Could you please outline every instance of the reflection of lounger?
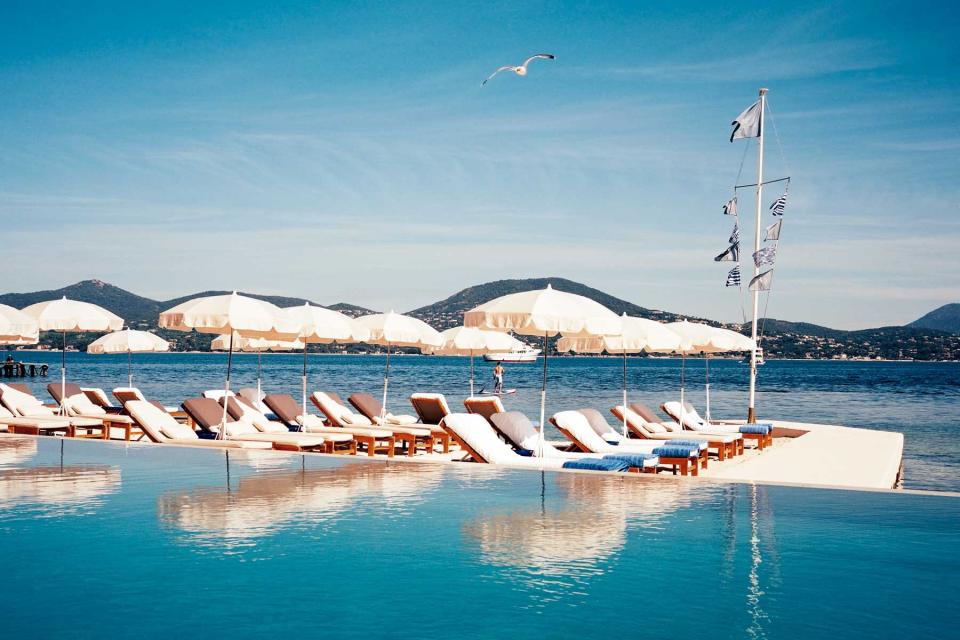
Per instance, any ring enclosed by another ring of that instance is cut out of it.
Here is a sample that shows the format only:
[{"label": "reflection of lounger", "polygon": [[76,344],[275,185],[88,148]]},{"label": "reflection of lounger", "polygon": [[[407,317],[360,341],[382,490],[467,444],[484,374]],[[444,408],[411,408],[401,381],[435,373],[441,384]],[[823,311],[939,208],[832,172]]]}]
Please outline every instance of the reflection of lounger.
[{"label": "reflection of lounger", "polygon": [[320,417],[308,412],[304,415],[302,406],[291,396],[287,394],[271,394],[264,397],[264,402],[279,419],[289,427],[309,433],[330,434],[345,433],[351,435],[358,445],[365,446],[369,456],[373,456],[377,451],[384,451],[390,457],[394,456],[395,438],[391,431],[373,427],[341,427],[330,424],[325,424]]},{"label": "reflection of lounger", "polygon": [[[324,437],[307,434],[288,433],[284,434],[273,434],[263,433],[250,423],[238,421],[227,414],[224,426],[227,438],[248,441],[269,442],[277,449],[297,451],[311,449],[321,449],[329,453],[333,448],[333,442],[325,442]],[[191,398],[182,402],[182,407],[194,423],[206,432],[218,435],[224,411],[217,401],[209,398]]]},{"label": "reflection of lounger", "polygon": [[707,423],[689,403],[684,403],[682,410],[680,402],[673,401],[662,404],[661,409],[683,429],[703,434],[736,434],[745,439],[753,440],[761,451],[766,445],[772,445],[772,425],[766,424],[724,425]]},{"label": "reflection of lounger", "polygon": [[625,420],[629,431],[637,438],[642,439],[665,441],[674,441],[678,440],[697,441],[705,443],[716,452],[719,460],[724,460],[728,457],[736,455],[743,452],[743,438],[738,434],[700,434],[681,430],[678,425],[672,429],[665,425],[648,420],[631,408],[625,408],[621,405],[617,405],[610,410],[620,424]]},{"label": "reflection of lounger", "polygon": [[612,454],[639,451],[652,453],[659,457],[660,463],[679,470],[682,475],[687,475],[689,471],[694,475],[698,475],[699,466],[707,466],[706,449],[702,449],[698,443],[680,444],[671,442],[659,443],[638,441],[634,443],[618,445],[611,444],[599,436],[590,425],[586,417],[580,411],[563,411],[554,415],[550,420],[562,433],[582,451],[598,454]]},{"label": "reflection of lounger", "polygon": [[566,460],[558,458],[543,458],[539,459],[518,455],[511,447],[500,440],[496,433],[483,417],[475,414],[451,414],[444,419],[442,425],[469,455],[475,462],[503,465],[528,467],[540,469],[546,468],[557,469],[580,469],[614,471],[626,471],[631,467],[628,463],[620,460],[593,458],[578,460]]},{"label": "reflection of lounger", "polygon": [[[236,396],[221,396],[219,403],[222,407],[225,403],[229,417],[241,422],[247,422],[251,424],[262,433],[273,434],[284,434],[291,435],[289,428],[279,422],[269,420],[266,416],[244,400]],[[357,451],[356,441],[351,434],[342,433],[307,434],[303,433],[294,435],[309,435],[320,436],[327,442],[331,444],[331,453],[339,452],[355,455]]]},{"label": "reflection of lounger", "polygon": [[[551,443],[546,441],[541,442],[539,432],[522,412],[498,412],[491,417],[491,425],[507,442],[524,455],[529,455],[546,458],[573,459],[581,459],[596,457],[590,454],[602,452],[570,451],[560,450]],[[653,447],[648,447],[644,450],[640,448],[630,450],[625,449],[613,451],[613,455],[600,454],[601,459],[611,457],[628,462],[633,469],[640,471],[655,472],[658,462],[658,456],[652,452]]]},{"label": "reflection of lounger", "polygon": [[192,428],[179,422],[162,408],[144,400],[130,400],[123,406],[151,441],[158,443],[225,448],[250,449],[271,449],[272,445],[268,442],[257,442],[249,441],[200,439]]},{"label": "reflection of lounger", "polygon": [[417,417],[406,415],[396,415],[386,412],[381,423],[381,414],[384,414],[384,408],[381,402],[369,394],[363,393],[349,395],[348,401],[362,414],[375,424],[388,428],[399,427],[429,428],[434,441],[439,441],[442,445],[444,454],[449,452],[449,436],[439,425],[440,420],[421,420],[422,424],[417,424]]}]

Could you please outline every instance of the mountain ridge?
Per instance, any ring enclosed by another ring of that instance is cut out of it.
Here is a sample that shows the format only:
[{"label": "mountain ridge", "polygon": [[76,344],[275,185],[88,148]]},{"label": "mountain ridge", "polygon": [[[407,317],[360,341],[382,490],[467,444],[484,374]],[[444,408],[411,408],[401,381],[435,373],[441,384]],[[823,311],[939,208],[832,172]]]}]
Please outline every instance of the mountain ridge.
[{"label": "mountain ridge", "polygon": [[960,303],[949,303],[935,309],[914,321],[905,325],[910,327],[939,330],[955,334],[960,333]]}]

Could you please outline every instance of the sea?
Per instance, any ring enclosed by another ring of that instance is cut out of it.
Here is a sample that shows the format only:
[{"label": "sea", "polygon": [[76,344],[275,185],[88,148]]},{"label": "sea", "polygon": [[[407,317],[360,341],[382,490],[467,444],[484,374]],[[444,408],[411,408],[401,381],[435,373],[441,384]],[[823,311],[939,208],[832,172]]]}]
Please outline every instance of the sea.
[{"label": "sea", "polygon": [[[960,363],[922,362],[812,361],[769,360],[759,369],[757,403],[759,417],[903,432],[905,436],[904,488],[960,492]],[[132,355],[133,382],[150,398],[173,406],[208,389],[223,389],[227,368],[226,353],[164,353]],[[561,410],[592,407],[609,416],[609,408],[621,401],[623,384],[623,359],[615,357],[550,357],[547,368],[547,416]],[[390,358],[388,408],[392,413],[414,413],[407,397],[414,392],[443,392],[455,411],[470,391],[471,358],[395,354]],[[665,401],[679,399],[682,377],[685,397],[705,414],[707,363],[699,358],[627,358],[628,399],[656,408]],[[345,399],[352,393],[367,392],[379,397],[383,392],[386,358],[382,355],[309,355],[307,361],[309,391],[331,390]],[[716,418],[745,418],[747,405],[748,367],[736,360],[712,358],[709,362],[711,415]],[[66,353],[67,381],[109,389],[127,384],[128,364],[127,355],[93,355],[81,352]],[[538,420],[543,359],[534,363],[506,364],[505,387],[517,391],[502,398],[508,409],[521,411]],[[266,353],[259,360],[261,386],[266,393],[288,393],[300,398],[304,355]],[[40,398],[49,398],[45,386],[59,380],[60,352],[11,352],[19,361],[50,365],[48,377],[16,379],[30,385]],[[255,387],[258,375],[258,355],[246,353],[233,355],[231,388]],[[492,365],[477,357],[474,362],[475,391],[492,390]]]}]

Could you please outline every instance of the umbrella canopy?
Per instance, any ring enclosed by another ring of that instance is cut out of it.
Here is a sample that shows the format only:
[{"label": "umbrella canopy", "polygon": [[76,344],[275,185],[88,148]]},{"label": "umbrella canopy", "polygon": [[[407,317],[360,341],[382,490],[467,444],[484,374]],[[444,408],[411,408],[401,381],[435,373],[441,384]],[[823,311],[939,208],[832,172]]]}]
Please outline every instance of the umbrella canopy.
[{"label": "umbrella canopy", "polygon": [[381,418],[385,416],[387,412],[390,358],[392,347],[412,347],[422,349],[427,349],[442,346],[443,340],[440,333],[421,320],[390,311],[382,314],[371,314],[359,317],[355,320],[369,331],[369,337],[362,341],[374,345],[387,346]]},{"label": "umbrella canopy", "polygon": [[123,328],[124,319],[97,305],[80,301],[68,300],[65,296],[61,299],[41,302],[26,307],[22,311],[36,320],[39,331],[56,331],[62,333],[61,376],[61,411],[65,413],[64,409],[66,369],[65,361],[66,339],[66,332],[98,332],[117,331]]},{"label": "umbrella canopy", "polygon": [[370,336],[369,329],[354,319],[338,311],[311,305],[308,302],[301,306],[287,307],[281,311],[299,326],[299,340],[302,344],[303,354],[302,385],[302,414],[307,415],[306,402],[308,385],[307,380],[307,343],[354,343],[366,341]]},{"label": "umbrella canopy", "polygon": [[[234,351],[251,352],[276,351],[290,351],[302,348],[303,344],[299,339],[295,340],[275,340],[254,337],[248,338],[235,333],[232,337],[234,341]],[[212,340],[210,350],[224,351],[228,351],[231,338],[231,334],[221,334]]]},{"label": "umbrella canopy", "polygon": [[599,303],[583,296],[555,290],[549,284],[545,289],[509,294],[479,305],[464,314],[464,326],[503,331],[508,330],[521,335],[542,336],[544,364],[540,408],[540,441],[541,455],[544,435],[545,407],[548,353],[547,338],[559,334],[587,337],[619,334],[622,330],[620,317]]},{"label": "umbrella canopy", "polygon": [[[681,347],[682,341],[681,336],[669,329],[667,325],[648,319],[632,317],[623,314],[621,318],[622,328],[621,334],[616,336],[605,336],[597,338],[565,337],[558,340],[558,350],[585,353],[599,353],[603,351],[610,353],[620,353],[623,357],[622,367],[623,373],[623,406],[627,407],[627,353],[652,352],[673,352]],[[624,412],[623,435],[627,438],[626,412]]]},{"label": "umbrella canopy", "polygon": [[756,346],[752,339],[732,331],[700,323],[692,323],[684,320],[665,325],[683,338],[683,343],[677,352],[681,353],[682,358],[681,371],[681,425],[683,421],[685,382],[685,355],[692,353],[705,353],[706,382],[705,386],[706,398],[706,419],[710,420],[709,354],[737,351],[750,350]]},{"label": "umbrella canopy", "polygon": [[503,331],[512,331],[518,335],[543,336],[551,337],[557,334],[587,336],[615,335],[621,332],[620,319],[616,314],[597,302],[586,297],[555,290],[549,284],[545,289],[509,294],[477,306],[464,314],[464,326]]},{"label": "umbrella canopy", "polygon": [[[229,333],[231,339],[228,348],[228,359],[224,393],[229,396],[234,335],[284,340],[295,339],[299,329],[295,323],[283,315],[280,309],[272,304],[233,292],[232,294],[201,297],[186,301],[160,314],[159,323],[160,327],[181,331],[195,330],[202,333]],[[226,439],[226,403],[224,403],[221,427],[218,431],[218,437]]]},{"label": "umbrella canopy", "polygon": [[94,354],[127,353],[128,357],[128,387],[133,387],[132,364],[131,353],[156,352],[165,352],[169,350],[169,342],[150,332],[132,330],[128,329],[111,333],[101,337],[88,345],[87,352]]},{"label": "umbrella canopy", "polygon": [[439,347],[431,347],[424,350],[428,353],[446,356],[450,355],[463,356],[470,356],[470,396],[474,397],[474,356],[489,353],[507,353],[525,347],[523,343],[507,333],[481,329],[474,327],[455,326],[440,333],[444,343]]},{"label": "umbrella canopy", "polygon": [[32,344],[39,340],[39,326],[37,320],[14,307],[0,304],[0,343],[9,344],[15,343]]},{"label": "umbrella canopy", "polygon": [[202,297],[189,300],[161,313],[159,319],[159,327],[181,331],[195,330],[202,333],[214,333],[218,334],[234,332],[245,337],[261,337],[270,339],[289,340],[297,337],[299,329],[295,322],[285,316],[278,307],[270,303],[233,292],[233,294]]}]

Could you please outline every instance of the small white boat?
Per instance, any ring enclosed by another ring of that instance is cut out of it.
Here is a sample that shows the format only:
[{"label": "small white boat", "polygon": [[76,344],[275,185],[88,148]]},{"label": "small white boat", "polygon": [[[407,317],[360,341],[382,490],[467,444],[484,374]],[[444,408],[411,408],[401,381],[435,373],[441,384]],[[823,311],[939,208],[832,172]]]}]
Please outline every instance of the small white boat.
[{"label": "small white boat", "polygon": [[483,356],[485,361],[494,362],[517,363],[524,363],[535,362],[542,350],[535,349],[525,345],[524,347],[510,352],[498,353],[488,353]]}]

